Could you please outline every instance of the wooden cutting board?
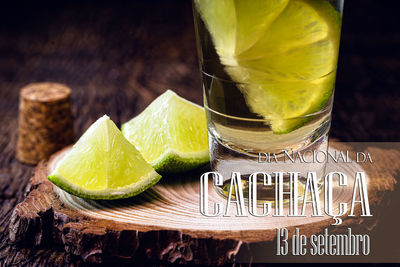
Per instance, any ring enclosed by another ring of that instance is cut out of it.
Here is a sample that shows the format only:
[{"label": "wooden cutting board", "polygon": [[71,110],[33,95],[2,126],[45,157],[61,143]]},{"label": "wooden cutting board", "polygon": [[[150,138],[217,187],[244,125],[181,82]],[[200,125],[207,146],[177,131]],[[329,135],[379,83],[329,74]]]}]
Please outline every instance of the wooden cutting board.
[{"label": "wooden cutting board", "polygon": [[[306,236],[322,232],[325,228],[329,228],[330,233],[340,232],[351,226],[360,228],[372,225],[365,217],[342,217],[343,223],[337,226],[331,226],[334,221],[330,216],[304,218],[298,217],[235,217],[236,207],[232,204],[231,217],[205,217],[199,213],[200,188],[199,179],[202,171],[173,176],[164,176],[160,183],[137,197],[124,200],[106,201],[85,200],[71,195],[59,189],[47,180],[47,175],[70,148],[65,148],[52,156],[48,162],[42,162],[37,166],[29,188],[25,200],[16,206],[10,222],[10,238],[12,242],[28,245],[45,246],[61,245],[67,252],[80,257],[86,262],[101,262],[106,258],[118,257],[140,261],[163,261],[175,263],[222,264],[229,262],[250,262],[258,257],[253,249],[263,247],[272,255],[276,252],[271,250],[275,247],[276,228],[287,228],[291,236],[297,227]],[[365,171],[368,179],[368,194],[373,215],[381,203],[384,194],[393,190],[396,183],[395,176],[400,169],[400,150],[395,148],[379,148],[373,145],[369,146],[352,144],[334,143],[329,147],[333,150],[369,151],[373,156],[374,162],[361,164],[353,163],[328,163],[327,171],[340,171],[347,174],[351,186],[356,171]],[[350,203],[352,196],[352,186],[335,188],[333,194],[335,203],[342,202]],[[225,204],[226,200],[217,194],[209,182],[210,206],[215,202]],[[311,214],[311,205],[308,205],[307,214]]]}]

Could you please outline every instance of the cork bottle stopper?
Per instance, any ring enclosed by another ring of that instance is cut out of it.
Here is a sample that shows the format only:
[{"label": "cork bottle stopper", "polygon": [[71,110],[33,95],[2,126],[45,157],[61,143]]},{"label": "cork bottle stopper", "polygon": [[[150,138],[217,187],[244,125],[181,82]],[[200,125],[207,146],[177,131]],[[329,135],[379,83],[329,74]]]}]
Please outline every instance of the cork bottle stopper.
[{"label": "cork bottle stopper", "polygon": [[17,159],[23,163],[34,164],[38,163],[41,159],[47,159],[52,153],[73,142],[74,136],[70,96],[71,92],[70,88],[62,84],[56,83],[32,83],[22,88],[20,92],[18,135],[16,154]]}]

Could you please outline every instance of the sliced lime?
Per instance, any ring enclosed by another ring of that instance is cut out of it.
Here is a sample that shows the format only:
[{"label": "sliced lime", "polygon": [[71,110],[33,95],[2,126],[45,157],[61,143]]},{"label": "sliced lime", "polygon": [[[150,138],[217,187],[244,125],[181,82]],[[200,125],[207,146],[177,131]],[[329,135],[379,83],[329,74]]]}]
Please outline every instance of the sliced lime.
[{"label": "sliced lime", "polygon": [[302,118],[307,115],[319,111],[327,102],[333,93],[340,35],[341,16],[328,1],[318,0],[213,0],[195,0],[195,5],[212,37],[218,55],[227,72],[243,94],[247,104],[251,111],[263,117],[269,122],[274,133],[281,134],[292,131],[303,125],[309,118]]},{"label": "sliced lime", "polygon": [[63,157],[49,176],[48,179],[61,188],[70,193],[84,198],[97,199],[115,199],[131,197],[142,192],[156,183],[161,177],[143,158],[133,145],[129,143],[108,116],[103,116],[94,123],[89,128],[67,154]]},{"label": "sliced lime", "polygon": [[122,125],[122,132],[129,141],[137,147],[147,161],[151,163],[156,170],[162,172],[180,172],[189,170],[197,167],[209,161],[208,143],[205,113],[203,108],[180,97],[172,91],[168,90],[152,102],[141,114]]}]

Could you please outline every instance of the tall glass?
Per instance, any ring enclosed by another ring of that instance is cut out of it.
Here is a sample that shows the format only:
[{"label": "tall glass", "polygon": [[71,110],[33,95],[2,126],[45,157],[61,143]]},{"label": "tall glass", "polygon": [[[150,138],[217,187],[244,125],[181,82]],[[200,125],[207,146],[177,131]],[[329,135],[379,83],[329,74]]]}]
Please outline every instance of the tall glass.
[{"label": "tall glass", "polygon": [[[327,151],[339,46],[343,0],[193,0],[195,26],[209,136],[209,143],[212,169],[222,174],[225,182],[223,186],[217,187],[217,191],[226,196],[232,171],[242,173],[244,189],[248,190],[247,177],[252,173],[261,171],[270,173],[273,178],[275,172],[300,172],[299,184],[304,184],[306,172],[315,171],[320,179],[324,176],[326,160],[315,160],[315,155],[322,157]],[[274,201],[274,187],[264,187],[260,183],[258,198],[264,201]],[[289,176],[284,175],[284,188],[288,188],[290,184]],[[297,156],[297,160],[290,159]]]}]

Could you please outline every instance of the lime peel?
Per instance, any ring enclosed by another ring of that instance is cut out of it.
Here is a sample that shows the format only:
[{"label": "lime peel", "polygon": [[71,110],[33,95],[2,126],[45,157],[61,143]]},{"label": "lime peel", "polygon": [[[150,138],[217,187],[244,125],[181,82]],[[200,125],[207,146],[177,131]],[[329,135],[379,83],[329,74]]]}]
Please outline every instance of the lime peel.
[{"label": "lime peel", "polygon": [[[314,0],[222,0],[218,1],[210,0],[195,0],[195,6],[211,36],[217,53],[227,72],[242,93],[250,110],[267,120],[275,134],[283,134],[293,131],[306,123],[311,119],[305,115],[316,112],[326,105],[333,93],[340,36],[341,16],[328,1]],[[226,16],[216,16],[225,12]]]},{"label": "lime peel", "polygon": [[161,177],[144,159],[135,147],[131,144],[125,138],[109,117],[105,115],[92,124],[73,147],[66,154],[58,163],[53,171],[48,177],[49,180],[62,189],[74,195],[85,198],[94,199],[115,199],[131,197],[141,193],[158,182]]},{"label": "lime peel", "polygon": [[154,185],[159,181],[161,177],[158,173],[154,171],[146,176],[140,181],[134,184],[127,186],[119,188],[113,189],[107,189],[92,191],[86,190],[79,186],[69,183],[68,179],[65,178],[59,175],[54,174],[48,176],[48,179],[60,188],[67,192],[80,197],[90,199],[105,200],[109,200],[127,198],[132,197],[139,194],[143,192]]},{"label": "lime peel", "polygon": [[126,123],[122,125],[122,132],[127,139],[138,148],[144,157],[158,172],[167,173],[177,173],[190,170],[209,162],[208,140],[207,133],[205,113],[202,107],[179,96],[171,90],[168,90],[153,101],[143,112]]}]

